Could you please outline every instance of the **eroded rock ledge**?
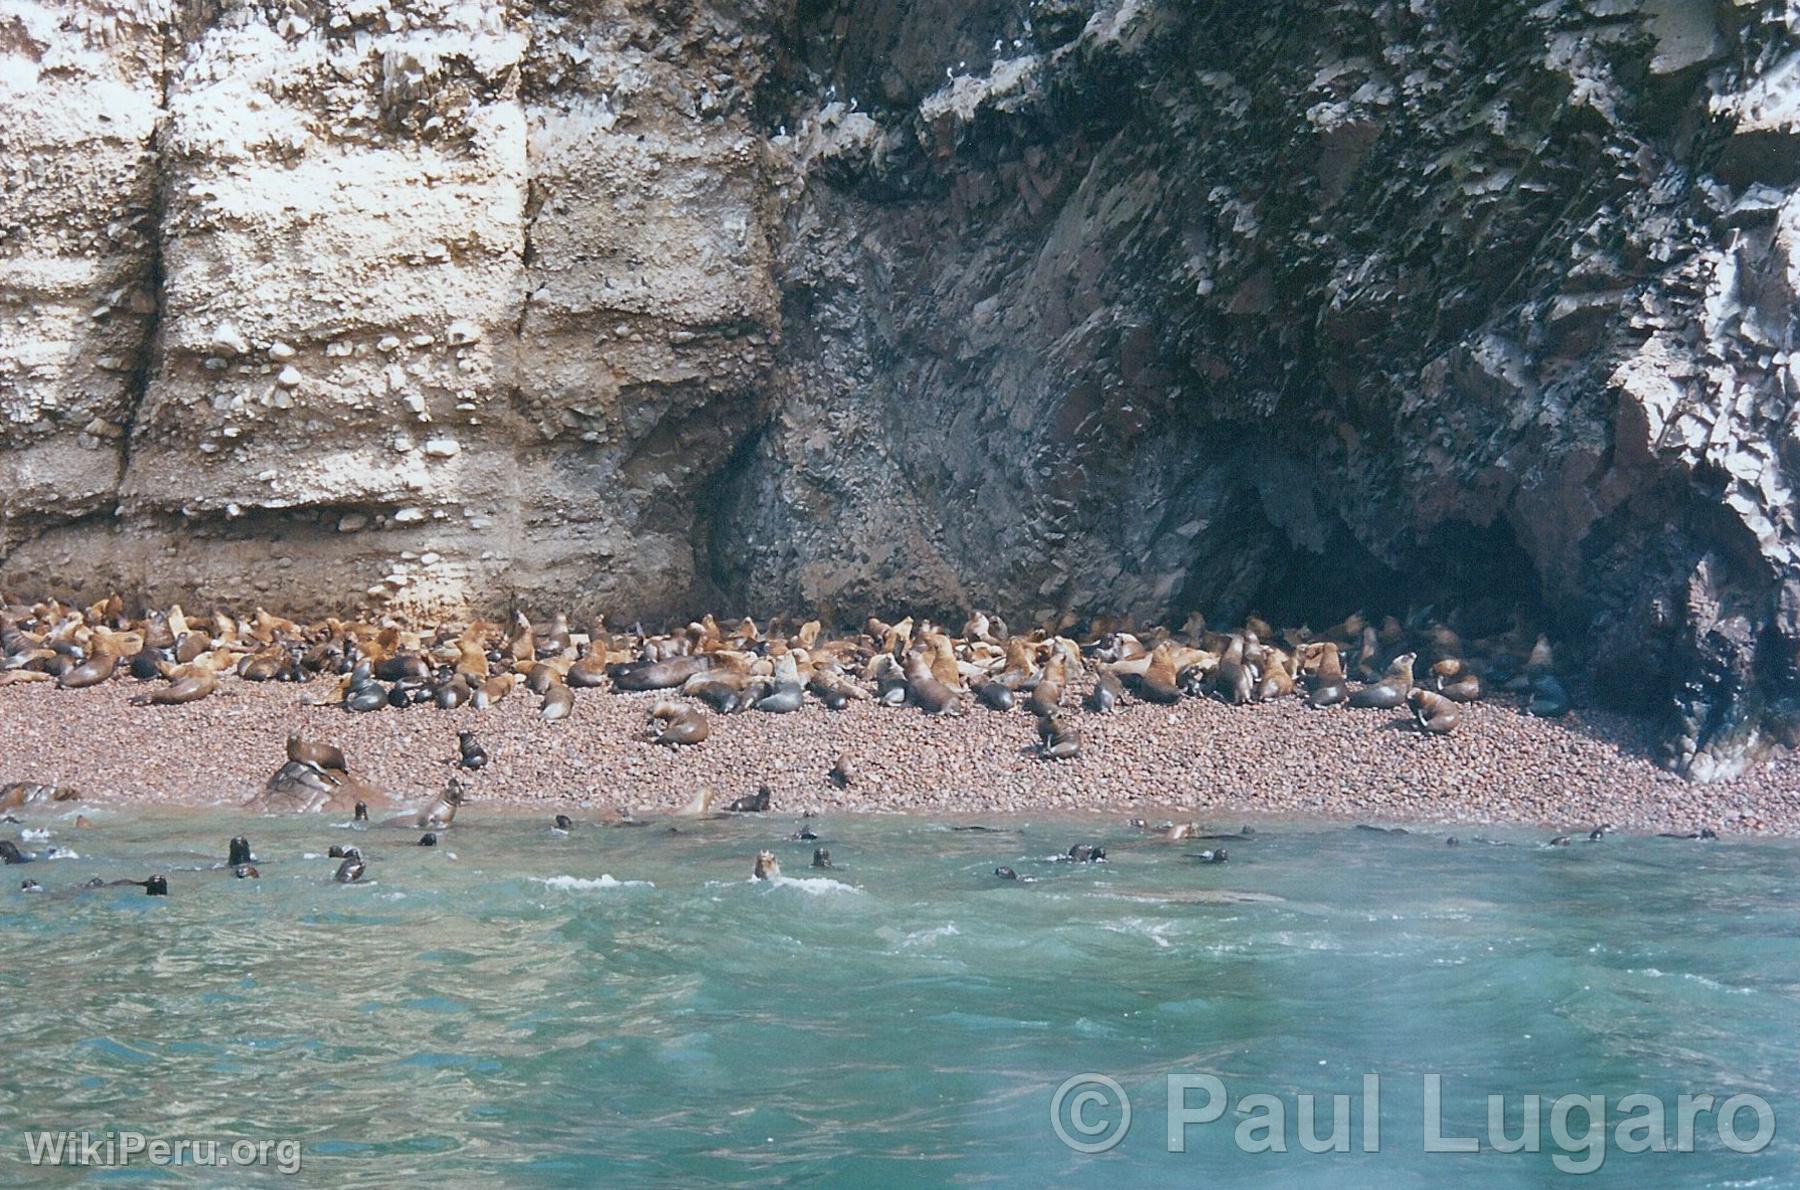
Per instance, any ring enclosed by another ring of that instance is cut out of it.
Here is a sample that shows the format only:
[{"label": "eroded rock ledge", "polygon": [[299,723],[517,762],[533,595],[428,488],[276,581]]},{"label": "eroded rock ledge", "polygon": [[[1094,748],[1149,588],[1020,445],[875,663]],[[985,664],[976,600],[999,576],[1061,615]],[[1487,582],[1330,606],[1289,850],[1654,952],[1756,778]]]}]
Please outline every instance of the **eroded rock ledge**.
[{"label": "eroded rock ledge", "polygon": [[1552,619],[1605,698],[1666,717],[1669,761],[1699,777],[1731,774],[1800,723],[1799,357],[1800,17],[1788,3],[1662,0],[1231,4],[1162,0],[517,3],[104,0],[51,6],[0,0],[0,580],[16,589],[320,609],[359,599],[417,612],[520,601],[658,618],[706,605],[855,616],[873,606],[1026,608],[1048,620],[1095,610],[1323,615],[1352,603],[1426,603],[1498,614],[1524,602]]}]

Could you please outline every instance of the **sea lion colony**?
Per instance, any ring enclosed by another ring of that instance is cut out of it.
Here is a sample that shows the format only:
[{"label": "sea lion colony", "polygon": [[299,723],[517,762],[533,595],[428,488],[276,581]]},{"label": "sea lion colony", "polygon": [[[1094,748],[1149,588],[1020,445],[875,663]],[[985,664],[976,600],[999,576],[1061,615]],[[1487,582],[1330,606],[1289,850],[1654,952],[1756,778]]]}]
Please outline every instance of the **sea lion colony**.
[{"label": "sea lion colony", "polygon": [[[78,690],[128,675],[146,688],[133,702],[148,705],[186,704],[214,695],[223,680],[304,682],[325,674],[339,679],[329,695],[301,699],[371,713],[418,706],[486,708],[517,693],[534,695],[546,723],[573,716],[577,690],[667,691],[648,716],[644,737],[673,748],[702,744],[709,734],[707,714],[792,713],[810,698],[832,711],[863,700],[939,715],[1024,708],[1038,720],[1039,755],[1051,761],[1080,755],[1080,714],[1106,714],[1132,697],[1160,705],[1201,697],[1239,706],[1292,697],[1307,704],[1405,712],[1418,731],[1441,735],[1457,728],[1460,705],[1501,694],[1514,695],[1531,715],[1560,716],[1571,704],[1547,637],[1520,621],[1501,635],[1465,641],[1453,622],[1422,615],[1373,623],[1358,614],[1323,630],[1275,628],[1255,617],[1228,631],[1214,630],[1196,613],[1178,631],[1101,617],[1078,639],[1044,630],[1012,634],[998,616],[977,612],[955,634],[928,619],[868,620],[861,631],[829,638],[816,619],[792,629],[778,621],[764,629],[748,618],[726,628],[710,615],[669,633],[609,632],[603,620],[578,634],[563,613],[536,624],[520,612],[505,626],[483,620],[422,630],[389,620],[300,623],[273,615],[188,617],[179,606],[130,617],[116,595],[84,609],[50,600],[28,606],[0,601],[0,684],[43,681]],[[319,774],[332,766],[290,756],[293,796],[321,793]],[[464,749],[460,764],[476,770],[487,757]],[[1071,694],[1078,677],[1091,685],[1084,700]]]}]

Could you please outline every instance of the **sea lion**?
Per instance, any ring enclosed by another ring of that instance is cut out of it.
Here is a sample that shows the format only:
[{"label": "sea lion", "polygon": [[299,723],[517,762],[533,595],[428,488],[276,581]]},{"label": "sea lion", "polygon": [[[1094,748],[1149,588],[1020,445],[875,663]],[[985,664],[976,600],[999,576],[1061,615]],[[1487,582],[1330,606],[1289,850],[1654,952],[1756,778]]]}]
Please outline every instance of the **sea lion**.
[{"label": "sea lion", "polygon": [[1227,648],[1220,658],[1213,676],[1213,694],[1228,705],[1245,705],[1251,701],[1254,691],[1253,673],[1245,658],[1246,644],[1244,636],[1233,635]]},{"label": "sea lion", "polygon": [[240,879],[260,879],[260,872],[256,867],[248,863],[233,866],[233,877]]},{"label": "sea lion", "polygon": [[1567,690],[1554,674],[1540,674],[1530,681],[1531,696],[1525,709],[1532,715],[1542,717],[1559,717],[1570,711],[1571,701]]},{"label": "sea lion", "polygon": [[1106,713],[1112,711],[1121,703],[1124,693],[1123,685],[1117,676],[1109,670],[1100,669],[1096,683],[1089,693],[1085,703],[1088,710],[1097,713]]},{"label": "sea lion", "polygon": [[20,891],[27,893],[43,892],[42,887],[38,881],[28,878],[23,880],[20,886]]},{"label": "sea lion", "polygon": [[621,691],[641,691],[673,688],[681,685],[696,674],[706,672],[714,667],[714,660],[708,653],[674,658],[663,661],[643,661],[611,666],[607,671],[615,689]]},{"label": "sea lion", "polygon": [[1179,683],[1179,676],[1174,659],[1176,646],[1166,639],[1150,652],[1148,665],[1139,679],[1138,692],[1148,701],[1166,705],[1179,702],[1183,696]]},{"label": "sea lion", "polygon": [[26,864],[34,861],[36,856],[32,854],[21,852],[17,845],[9,840],[0,840],[0,862],[9,865]]},{"label": "sea lion", "polygon": [[255,858],[252,854],[250,846],[246,837],[241,835],[233,838],[229,841],[227,866],[234,868],[252,863]]},{"label": "sea lion", "polygon": [[824,848],[815,848],[811,866],[816,869],[830,869],[834,867],[831,859],[829,850]]},{"label": "sea lion", "polygon": [[1445,697],[1459,703],[1472,703],[1481,700],[1485,692],[1481,678],[1459,657],[1440,659],[1432,665],[1431,670],[1437,691]]},{"label": "sea lion", "polygon": [[0,811],[22,808],[26,806],[71,800],[79,800],[79,794],[70,787],[54,786],[33,782],[21,781],[8,783],[0,787]]},{"label": "sea lion", "polygon": [[459,751],[458,766],[469,771],[477,771],[485,767],[489,762],[489,754],[477,739],[473,731],[458,731]]},{"label": "sea lion", "polygon": [[994,869],[994,875],[1003,880],[1010,880],[1015,881],[1019,879],[1018,875],[1015,870],[1007,866],[1001,866]]},{"label": "sea lion", "polygon": [[437,846],[439,841],[436,833],[432,832],[427,832],[420,837],[417,845],[421,847],[433,847]]},{"label": "sea lion", "polygon": [[790,835],[790,841],[816,841],[819,837],[815,831],[808,825],[803,825]]},{"label": "sea lion", "polygon": [[1401,654],[1390,663],[1380,680],[1357,691],[1349,697],[1348,704],[1351,708],[1372,709],[1394,709],[1405,703],[1413,684],[1412,664],[1417,659],[1415,654],[1409,652]]},{"label": "sea lion", "polygon": [[666,744],[672,747],[679,745],[695,745],[706,739],[710,730],[705,713],[699,709],[668,702],[659,702],[652,710],[649,717],[648,735],[651,742]]},{"label": "sea lion", "polygon": [[353,811],[353,821],[360,822],[367,822],[369,819],[369,809],[366,802],[360,800],[355,803]]},{"label": "sea lion", "polygon": [[323,772],[347,772],[347,760],[342,750],[333,745],[307,741],[296,734],[289,734],[287,741],[286,753],[289,760],[311,765]]},{"label": "sea lion", "polygon": [[792,682],[778,682],[773,692],[759,699],[754,705],[755,710],[772,713],[791,713],[800,709],[804,687],[798,681]]},{"label": "sea lion", "polygon": [[1007,711],[1012,709],[1016,702],[1013,690],[997,679],[987,679],[974,684],[972,688],[978,702],[991,709],[999,711]]},{"label": "sea lion", "polygon": [[915,650],[907,653],[903,666],[909,698],[926,713],[940,714],[959,704],[960,697],[957,691],[934,675],[925,654]]},{"label": "sea lion", "polygon": [[780,878],[780,865],[772,852],[765,850],[758,853],[753,868],[753,877],[758,880],[774,880]]},{"label": "sea lion", "polygon": [[1666,832],[1659,833],[1656,837],[1663,838],[1691,840],[1716,840],[1719,836],[1715,829],[1708,827],[1703,827],[1696,831],[1684,833]]},{"label": "sea lion", "polygon": [[1416,724],[1421,731],[1430,734],[1448,734],[1460,724],[1461,711],[1457,703],[1444,696],[1422,688],[1414,688],[1407,697]]},{"label": "sea lion", "polygon": [[762,783],[755,793],[742,796],[734,800],[725,807],[725,811],[740,813],[757,813],[769,811],[772,800],[772,792],[767,784]]},{"label": "sea lion", "polygon": [[359,881],[365,872],[366,866],[359,850],[355,848],[346,848],[344,852],[344,857],[333,878],[336,883],[345,884]]},{"label": "sea lion", "polygon": [[1104,848],[1098,845],[1083,843],[1079,843],[1071,846],[1066,857],[1070,861],[1081,863],[1092,863],[1104,860],[1106,856]]},{"label": "sea lion", "polygon": [[210,670],[190,671],[167,686],[157,690],[146,696],[135,696],[130,701],[132,705],[180,705],[194,702],[209,696],[218,689],[217,677]]},{"label": "sea lion", "polygon": [[1228,852],[1223,848],[1205,850],[1192,854],[1188,857],[1202,863],[1215,864],[1228,862]]},{"label": "sea lion", "polygon": [[421,830],[444,830],[452,825],[458,808],[464,800],[465,790],[460,781],[453,777],[447,782],[445,790],[419,811],[395,816],[383,822],[382,826]]},{"label": "sea lion", "polygon": [[558,814],[554,816],[552,830],[566,834],[572,830],[574,824],[568,815]]},{"label": "sea lion", "polygon": [[1308,676],[1308,704],[1316,709],[1344,702],[1350,696],[1336,643],[1325,642],[1314,647],[1315,667]]},{"label": "sea lion", "polygon": [[97,685],[113,677],[117,669],[119,658],[109,647],[101,646],[84,661],[65,672],[57,678],[58,686],[65,689],[82,689]]},{"label": "sea lion", "polygon": [[559,680],[552,684],[544,694],[539,713],[540,718],[548,723],[567,719],[573,711],[574,699],[571,689]]},{"label": "sea lion", "polygon": [[840,754],[834,760],[833,766],[827,777],[840,789],[847,788],[855,780],[855,768],[847,758]]},{"label": "sea lion", "polygon": [[143,881],[125,881],[121,883],[143,886],[146,896],[168,896],[168,883],[166,877],[161,875],[154,875]]},{"label": "sea lion", "polygon": [[1073,724],[1057,713],[1051,713],[1039,719],[1039,753],[1042,758],[1059,760],[1077,758],[1080,754],[1079,735]]}]

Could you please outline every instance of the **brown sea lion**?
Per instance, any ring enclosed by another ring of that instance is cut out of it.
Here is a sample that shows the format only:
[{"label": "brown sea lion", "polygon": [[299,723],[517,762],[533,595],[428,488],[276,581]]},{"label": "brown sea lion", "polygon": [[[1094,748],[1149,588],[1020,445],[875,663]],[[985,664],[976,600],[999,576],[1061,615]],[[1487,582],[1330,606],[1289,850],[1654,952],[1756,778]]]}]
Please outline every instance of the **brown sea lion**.
[{"label": "brown sea lion", "polygon": [[198,701],[214,693],[218,688],[217,678],[210,670],[202,669],[197,670],[189,665],[175,672],[184,673],[169,684],[146,695],[135,696],[130,701],[132,705],[179,705]]},{"label": "brown sea lion", "polygon": [[1074,726],[1058,713],[1054,712],[1039,719],[1039,754],[1046,759],[1070,759],[1080,756],[1079,736]]},{"label": "brown sea lion", "polygon": [[772,852],[765,850],[758,853],[754,863],[753,874],[755,879],[769,881],[779,879],[781,875],[779,863]]},{"label": "brown sea lion", "polygon": [[420,810],[391,817],[380,824],[385,827],[396,827],[411,830],[443,830],[451,827],[458,808],[464,800],[465,792],[463,784],[453,777],[447,784],[445,790]]},{"label": "brown sea lion", "polygon": [[706,739],[710,731],[707,716],[698,708],[670,702],[659,702],[650,713],[648,733],[651,742],[674,745],[695,745]]},{"label": "brown sea lion", "polygon": [[1448,734],[1460,724],[1461,712],[1457,704],[1448,698],[1428,690],[1418,688],[1411,691],[1408,697],[1414,719],[1421,731],[1432,734]]},{"label": "brown sea lion", "polygon": [[1413,685],[1412,665],[1416,658],[1415,654],[1408,652],[1400,655],[1391,662],[1381,680],[1355,692],[1348,700],[1350,706],[1356,708],[1394,709],[1404,704]]},{"label": "brown sea lion", "polygon": [[567,719],[572,713],[574,706],[573,693],[567,685],[558,680],[546,690],[539,712],[540,718],[548,723]]},{"label": "brown sea lion", "polygon": [[960,696],[956,690],[936,677],[924,655],[916,651],[909,651],[906,655],[903,668],[911,700],[927,713],[942,713],[959,704]]},{"label": "brown sea lion", "polygon": [[1174,662],[1175,646],[1172,642],[1164,641],[1151,652],[1148,665],[1139,681],[1139,693],[1148,701],[1163,704],[1173,704],[1179,702],[1182,697],[1177,670]]}]

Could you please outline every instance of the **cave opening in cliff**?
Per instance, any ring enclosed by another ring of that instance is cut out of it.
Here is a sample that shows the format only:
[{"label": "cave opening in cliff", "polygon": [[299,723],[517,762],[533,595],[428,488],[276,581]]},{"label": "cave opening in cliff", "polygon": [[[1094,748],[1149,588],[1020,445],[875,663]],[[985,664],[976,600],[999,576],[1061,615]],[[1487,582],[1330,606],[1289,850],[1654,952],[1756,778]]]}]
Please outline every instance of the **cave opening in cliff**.
[{"label": "cave opening in cliff", "polygon": [[1315,628],[1337,623],[1356,611],[1374,619],[1420,617],[1449,623],[1463,634],[1480,636],[1502,632],[1519,620],[1532,625],[1546,625],[1546,610],[1536,568],[1507,525],[1499,520],[1483,527],[1464,522],[1445,523],[1407,549],[1395,562],[1385,561],[1356,538],[1341,521],[1333,527],[1322,550],[1315,552],[1296,545],[1273,549],[1247,608],[1277,625],[1309,625]]}]

